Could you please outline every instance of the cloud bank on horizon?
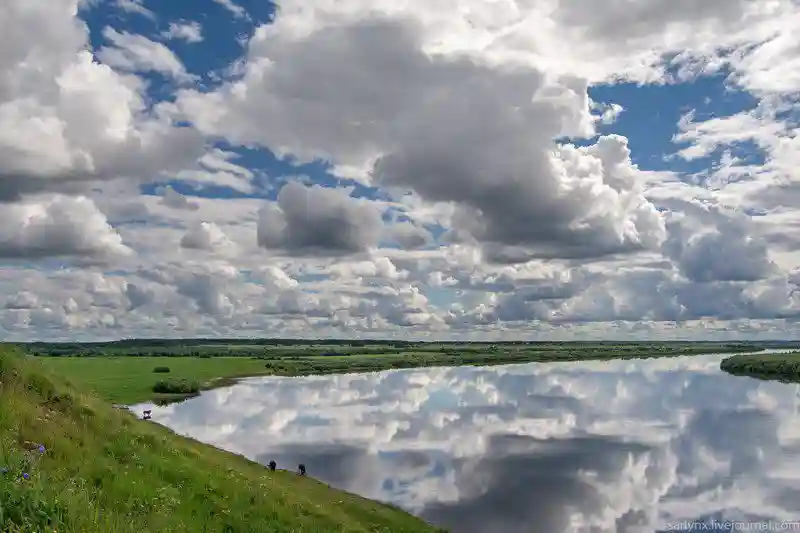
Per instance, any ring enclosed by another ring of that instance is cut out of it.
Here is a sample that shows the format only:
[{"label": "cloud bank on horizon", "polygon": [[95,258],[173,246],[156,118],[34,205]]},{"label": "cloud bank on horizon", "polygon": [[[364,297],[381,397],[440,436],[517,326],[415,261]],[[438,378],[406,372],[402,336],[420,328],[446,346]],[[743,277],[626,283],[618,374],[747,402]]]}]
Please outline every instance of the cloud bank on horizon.
[{"label": "cloud bank on horizon", "polygon": [[622,1],[554,0],[333,1],[185,0],[164,4],[149,0],[7,0],[0,19],[0,331],[6,340],[188,336],[371,336],[428,339],[727,338],[800,338],[800,174],[800,49],[794,37],[800,30],[800,4],[795,0]]}]

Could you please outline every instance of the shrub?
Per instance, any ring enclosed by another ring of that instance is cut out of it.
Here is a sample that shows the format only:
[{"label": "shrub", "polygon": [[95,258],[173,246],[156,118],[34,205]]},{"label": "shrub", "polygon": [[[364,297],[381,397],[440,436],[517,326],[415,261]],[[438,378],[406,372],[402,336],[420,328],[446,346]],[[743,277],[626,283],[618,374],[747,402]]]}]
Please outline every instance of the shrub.
[{"label": "shrub", "polygon": [[158,366],[153,369],[154,374],[155,373],[168,373],[170,372],[170,368],[166,366]]},{"label": "shrub", "polygon": [[159,380],[153,387],[152,392],[170,394],[193,394],[199,392],[200,388],[199,384],[197,382],[193,382],[186,380]]}]

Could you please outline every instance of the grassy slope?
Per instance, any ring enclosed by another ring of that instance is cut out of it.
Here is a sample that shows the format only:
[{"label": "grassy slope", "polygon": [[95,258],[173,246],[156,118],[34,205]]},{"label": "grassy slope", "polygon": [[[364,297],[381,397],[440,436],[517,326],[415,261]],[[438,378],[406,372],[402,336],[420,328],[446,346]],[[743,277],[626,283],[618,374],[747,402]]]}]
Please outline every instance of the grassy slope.
[{"label": "grassy slope", "polygon": [[[719,344],[694,346],[640,345],[597,347],[565,346],[539,350],[507,348],[495,352],[488,350],[407,351],[400,353],[388,353],[374,352],[343,356],[304,356],[257,359],[249,357],[143,357],[139,356],[91,357],[41,357],[42,364],[55,373],[65,376],[81,386],[95,391],[109,401],[129,404],[165,396],[152,393],[153,384],[162,379],[184,379],[198,382],[205,386],[222,385],[237,377],[274,374],[291,376],[300,375],[376,371],[397,368],[466,365],[485,365],[514,363],[678,356],[735,350]],[[152,372],[156,366],[169,366],[170,374],[157,374]],[[759,348],[742,347],[751,351]]]},{"label": "grassy slope", "polygon": [[[56,531],[60,533],[95,532],[169,532],[173,533],[230,532],[428,532],[436,529],[395,508],[332,489],[310,478],[303,478],[288,472],[270,472],[261,465],[174,434],[161,426],[140,420],[89,395],[83,394],[46,373],[36,361],[26,360],[0,347],[0,465],[10,469],[6,474],[0,470],[0,531],[23,532]],[[25,452],[25,441],[45,444],[46,453]],[[23,469],[31,475],[29,481],[19,478]]]},{"label": "grassy slope", "polygon": [[793,353],[739,355],[728,357],[721,362],[720,368],[731,374],[770,379],[774,379],[792,382],[800,382],[800,352],[791,352]]}]

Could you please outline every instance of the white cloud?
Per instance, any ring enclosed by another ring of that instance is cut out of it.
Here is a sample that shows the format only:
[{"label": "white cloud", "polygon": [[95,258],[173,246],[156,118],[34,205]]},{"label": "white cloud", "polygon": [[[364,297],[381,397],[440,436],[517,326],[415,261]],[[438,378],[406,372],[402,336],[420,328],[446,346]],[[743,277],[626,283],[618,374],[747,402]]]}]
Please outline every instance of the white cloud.
[{"label": "white cloud", "polygon": [[247,13],[244,8],[237,4],[232,0],[212,0],[217,4],[221,6],[227,10],[236,18],[247,18]]},{"label": "white cloud", "polygon": [[[183,92],[177,104],[207,133],[228,136],[242,142],[254,142],[308,158],[329,157],[339,164],[362,166],[364,161],[378,159],[371,172],[374,184],[412,190],[428,201],[453,202],[463,234],[489,246],[493,255],[504,260],[563,255],[588,256],[657,246],[663,235],[663,224],[653,206],[642,196],[635,167],[631,166],[625,138],[605,137],[593,149],[556,148],[552,138],[567,135],[588,135],[594,131],[585,81],[576,77],[554,78],[538,70],[484,65],[458,58],[429,57],[420,50],[421,28],[409,22],[379,18],[321,30],[301,39],[283,36],[280,17],[275,25],[261,28],[251,42],[249,64],[243,79],[212,93]],[[327,91],[313,81],[321,75],[339,90]],[[451,91],[459,86],[459,98]]]},{"label": "white cloud", "polygon": [[41,191],[73,192],[85,190],[87,183],[123,177],[135,180],[151,180],[162,172],[180,169],[199,155],[204,141],[198,133],[188,128],[178,128],[158,107],[148,110],[144,96],[145,86],[139,78],[114,72],[109,66],[97,62],[87,49],[88,37],[85,24],[76,18],[78,1],[36,2],[13,0],[4,12],[8,15],[2,20],[4,40],[14,45],[4,46],[0,59],[0,174],[0,199],[15,199],[26,193]]},{"label": "white cloud", "polygon": [[202,25],[195,21],[190,21],[192,22],[170,23],[168,30],[162,33],[165,38],[172,39],[183,40],[189,43],[198,43],[203,41]]},{"label": "white cloud", "polygon": [[[281,334],[428,337],[541,338],[798,336],[800,253],[797,170],[800,159],[792,35],[800,31],[800,15],[792,1],[609,1],[600,13],[589,0],[419,2],[374,0],[281,2],[274,21],[240,35],[245,56],[233,60],[213,86],[194,87],[179,54],[128,27],[95,27],[108,41],[93,51],[84,17],[94,4],[75,0],[8,0],[0,20],[0,184],[2,253],[14,266],[0,277],[0,290],[20,296],[0,309],[0,329],[8,336],[44,335]],[[709,165],[691,176],[646,169],[651,143],[610,133],[637,121],[638,106],[609,99],[595,102],[587,94],[594,83],[682,83],[708,74],[727,75],[728,88],[749,95],[748,107],[710,118],[701,107],[683,110],[667,165]],[[118,9],[165,21],[153,35],[215,46],[198,22],[164,19],[155,2],[119,0]],[[359,185],[317,181],[321,165]],[[91,291],[97,275],[113,286],[102,298]],[[242,5],[218,0],[237,19],[249,18]],[[309,171],[284,172],[288,163],[315,162]],[[162,78],[182,84],[174,99],[153,100],[175,86]],[[45,266],[53,256],[67,266],[57,271]],[[101,262],[114,262],[114,276],[106,275]],[[284,161],[274,165],[262,146]]]},{"label": "white cloud", "polygon": [[46,200],[8,205],[0,213],[0,256],[7,258],[33,258],[45,256],[77,256],[82,259],[105,259],[132,254],[132,250],[123,244],[120,236],[108,223],[104,215],[99,211],[90,199],[83,197],[76,198],[57,196]]},{"label": "white cloud", "polygon": [[[126,12],[139,14],[153,20],[157,19],[155,13],[144,5],[144,0],[116,0],[116,6],[120,9]],[[88,0],[86,1],[93,2],[97,0]]]},{"label": "white cloud", "polygon": [[169,76],[180,82],[189,82],[195,78],[188,74],[178,57],[165,45],[151,40],[141,35],[135,35],[124,31],[120,33],[109,26],[103,29],[103,37],[112,44],[102,48],[97,52],[98,59],[116,69],[129,72],[147,72],[152,71]]},{"label": "white cloud", "polygon": [[214,149],[207,152],[198,159],[194,168],[183,169],[177,173],[175,177],[188,184],[200,187],[210,185],[226,187],[245,193],[253,192],[253,180],[255,176],[254,172],[230,161],[238,156],[233,152],[218,149]]},{"label": "white cloud", "polygon": [[216,224],[207,222],[202,222],[193,226],[189,229],[181,240],[181,246],[185,248],[205,250],[213,250],[217,248],[229,246],[232,244],[224,233]]}]

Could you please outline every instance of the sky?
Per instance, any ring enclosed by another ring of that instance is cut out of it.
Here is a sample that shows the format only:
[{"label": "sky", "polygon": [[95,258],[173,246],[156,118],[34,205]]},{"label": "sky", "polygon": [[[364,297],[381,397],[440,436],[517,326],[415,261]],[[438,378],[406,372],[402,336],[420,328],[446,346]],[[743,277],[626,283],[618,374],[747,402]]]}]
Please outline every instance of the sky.
[{"label": "sky", "polygon": [[302,0],[5,0],[0,16],[0,338],[10,341],[160,337],[357,337],[432,340],[733,339],[800,338],[800,174],[800,2],[793,0],[603,0],[600,10],[594,0]]}]

